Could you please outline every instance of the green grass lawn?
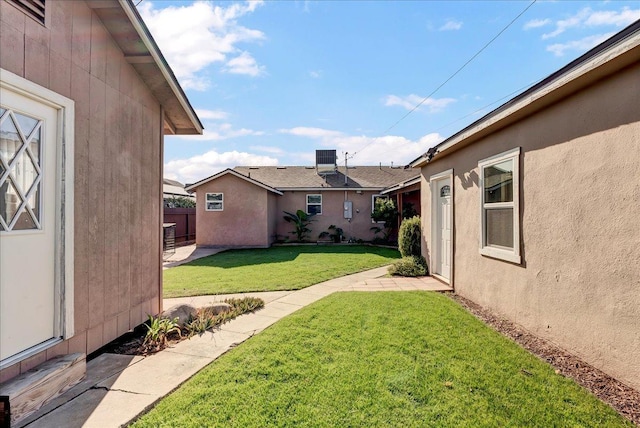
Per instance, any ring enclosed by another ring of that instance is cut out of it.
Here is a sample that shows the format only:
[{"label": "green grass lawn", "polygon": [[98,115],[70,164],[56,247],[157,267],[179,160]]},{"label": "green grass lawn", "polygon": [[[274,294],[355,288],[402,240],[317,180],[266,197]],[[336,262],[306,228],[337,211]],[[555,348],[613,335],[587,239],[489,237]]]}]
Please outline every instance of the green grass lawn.
[{"label": "green grass lawn", "polygon": [[444,295],[424,292],[398,292],[356,293],[335,293],[287,317],[228,353],[204,369],[135,423],[134,427],[373,427],[607,427],[632,426],[610,408],[572,381],[554,373],[552,368],[480,322]]},{"label": "green grass lawn", "polygon": [[264,249],[239,250],[227,251],[179,266],[164,271],[164,298],[259,291],[296,290],[327,280],[392,263],[396,259],[400,257],[399,252],[393,249],[365,246],[319,245],[321,246],[287,246]]}]

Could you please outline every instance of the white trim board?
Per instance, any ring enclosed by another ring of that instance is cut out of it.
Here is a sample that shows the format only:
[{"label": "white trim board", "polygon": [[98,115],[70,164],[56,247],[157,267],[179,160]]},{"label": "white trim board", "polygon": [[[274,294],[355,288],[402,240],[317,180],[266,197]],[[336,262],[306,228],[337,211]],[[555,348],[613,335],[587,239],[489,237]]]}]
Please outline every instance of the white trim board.
[{"label": "white trim board", "polygon": [[[74,169],[74,135],[75,105],[74,101],[57,93],[4,69],[0,68],[0,87],[11,91],[53,108],[57,111],[57,164],[56,191],[57,195],[56,208],[56,235],[55,292],[57,297],[56,322],[55,333],[66,340],[74,335],[74,182],[75,178]],[[52,346],[58,341],[54,340],[46,342]]]}]

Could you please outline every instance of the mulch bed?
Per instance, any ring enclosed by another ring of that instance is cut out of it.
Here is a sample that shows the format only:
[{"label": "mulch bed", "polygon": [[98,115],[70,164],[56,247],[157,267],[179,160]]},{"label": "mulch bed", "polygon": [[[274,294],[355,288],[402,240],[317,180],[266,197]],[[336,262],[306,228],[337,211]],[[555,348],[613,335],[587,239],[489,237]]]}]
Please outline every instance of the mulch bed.
[{"label": "mulch bed", "polygon": [[500,333],[510,338],[527,350],[556,368],[556,373],[572,379],[612,407],[620,414],[636,425],[640,427],[640,392],[628,386],[586,363],[575,356],[568,353],[555,345],[532,334],[513,323],[500,317],[488,310],[454,293],[449,293],[450,297],[479,319]]},{"label": "mulch bed", "polygon": [[[158,350],[154,352],[142,346],[143,344],[147,329],[143,323],[129,332],[121,336],[97,350],[87,356],[87,362],[105,353],[128,355],[147,356],[157,352]],[[166,345],[170,346],[182,340],[176,333],[170,337]]]}]

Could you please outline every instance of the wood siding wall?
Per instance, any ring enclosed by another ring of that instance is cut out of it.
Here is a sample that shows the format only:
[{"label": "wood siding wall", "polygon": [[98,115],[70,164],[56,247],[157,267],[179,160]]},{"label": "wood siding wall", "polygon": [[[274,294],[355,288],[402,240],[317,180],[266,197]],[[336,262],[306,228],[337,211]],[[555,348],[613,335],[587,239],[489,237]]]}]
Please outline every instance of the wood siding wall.
[{"label": "wood siding wall", "polygon": [[1,371],[0,381],[8,379],[57,355],[76,352],[90,353],[144,321],[147,314],[156,313],[160,310],[161,275],[160,254],[162,158],[162,113],[160,105],[129,64],[101,22],[84,1],[57,1],[47,2],[51,18],[44,27],[5,1],[0,1],[0,67],[74,100],[75,108],[75,334],[72,338]]}]

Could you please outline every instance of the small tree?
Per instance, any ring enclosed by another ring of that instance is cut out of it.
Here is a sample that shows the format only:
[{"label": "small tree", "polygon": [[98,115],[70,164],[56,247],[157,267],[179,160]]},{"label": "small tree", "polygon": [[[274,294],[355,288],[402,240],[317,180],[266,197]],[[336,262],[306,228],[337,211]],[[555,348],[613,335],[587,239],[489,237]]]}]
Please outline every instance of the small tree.
[{"label": "small tree", "polygon": [[[379,198],[375,200],[374,210],[371,215],[372,219],[377,222],[384,222],[383,239],[388,242],[391,231],[395,225],[398,217],[398,211],[393,200],[388,198]],[[379,227],[375,226],[371,228],[376,233],[380,231]]]},{"label": "small tree", "polygon": [[302,210],[297,210],[296,213],[292,213],[283,211],[285,213],[284,220],[290,223],[293,223],[295,228],[293,232],[289,233],[296,235],[297,240],[301,242],[305,240],[308,234],[312,230],[307,227],[313,220],[312,218],[315,214],[308,214]]},{"label": "small tree", "polygon": [[419,216],[414,216],[411,218],[404,219],[401,224],[398,235],[398,245],[400,253],[403,257],[416,256],[421,256],[421,225]]},{"label": "small tree", "polygon": [[196,206],[196,202],[191,198],[180,196],[177,197],[173,196],[172,197],[164,199],[164,206],[167,208],[193,208]]}]

